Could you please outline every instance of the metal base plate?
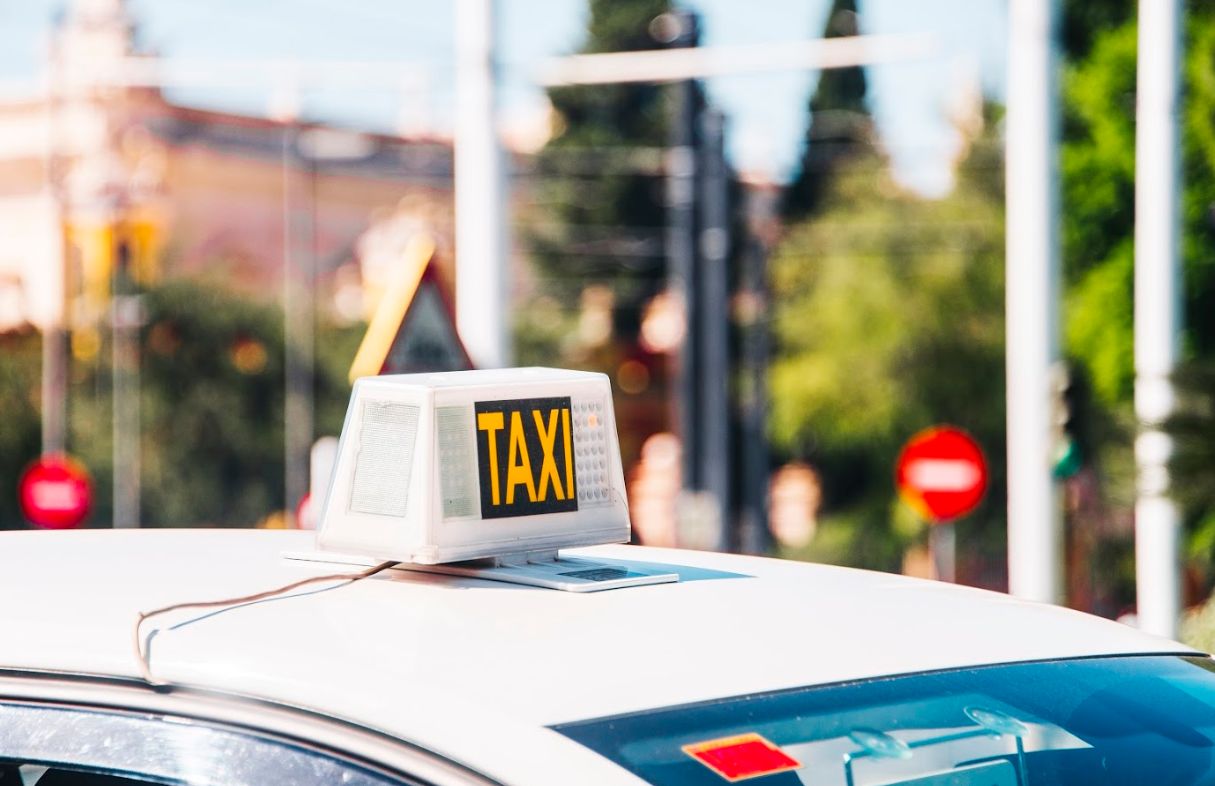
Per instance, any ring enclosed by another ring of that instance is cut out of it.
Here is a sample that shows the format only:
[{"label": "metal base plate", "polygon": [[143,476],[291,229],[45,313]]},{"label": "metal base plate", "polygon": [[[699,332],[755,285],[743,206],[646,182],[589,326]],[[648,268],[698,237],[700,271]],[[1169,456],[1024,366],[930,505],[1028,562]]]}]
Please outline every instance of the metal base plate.
[{"label": "metal base plate", "polygon": [[[563,557],[553,551],[544,554],[509,558],[429,565],[409,563],[400,563],[391,569],[461,576],[573,592],[591,592],[637,586],[677,582],[679,574],[649,572],[638,566],[625,562],[602,562],[581,558]],[[284,553],[286,559],[333,563],[357,566],[370,566],[380,563],[376,559],[353,555],[316,551]]]}]

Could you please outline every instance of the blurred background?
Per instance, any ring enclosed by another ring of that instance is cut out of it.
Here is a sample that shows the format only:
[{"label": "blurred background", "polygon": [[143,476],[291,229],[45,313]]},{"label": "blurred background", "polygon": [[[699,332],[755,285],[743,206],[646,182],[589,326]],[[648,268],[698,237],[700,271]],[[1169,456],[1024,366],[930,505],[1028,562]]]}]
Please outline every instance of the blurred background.
[{"label": "blurred background", "polygon": [[[939,422],[964,428],[985,451],[989,480],[981,505],[957,523],[950,572],[958,582],[1007,590],[1005,156],[1010,0],[699,0],[496,0],[470,21],[448,4],[413,1],[0,0],[0,529],[34,526],[19,499],[19,479],[39,456],[66,454],[92,484],[80,527],[312,527],[307,497],[345,413],[353,364],[374,319],[406,322],[370,370],[427,370],[476,365],[550,365],[605,371],[612,379],[636,539],[646,544],[736,550],[938,577],[943,571],[924,512],[899,500],[893,467],[909,437]],[[1136,4],[1127,0],[1066,0],[1058,5],[1057,155],[1060,358],[1052,403],[1053,467],[1064,538],[1062,601],[1113,618],[1135,609],[1134,341]],[[1184,288],[1171,471],[1183,529],[1183,583],[1190,638],[1205,636],[1200,607],[1215,581],[1215,365],[1215,8],[1186,2],[1181,117],[1180,261]],[[703,48],[689,73],[629,76],[630,65],[573,55]],[[457,234],[457,177],[473,218]],[[862,43],[829,51],[813,48],[833,38]],[[460,105],[481,96],[482,122]],[[403,286],[429,264],[425,288]]]}]

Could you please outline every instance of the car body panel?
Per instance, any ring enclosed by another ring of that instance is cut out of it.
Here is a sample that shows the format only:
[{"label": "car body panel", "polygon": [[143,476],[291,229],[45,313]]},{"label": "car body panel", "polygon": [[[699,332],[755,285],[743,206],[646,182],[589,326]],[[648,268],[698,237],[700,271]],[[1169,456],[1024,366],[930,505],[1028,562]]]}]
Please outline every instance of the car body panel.
[{"label": "car body panel", "polygon": [[[506,782],[567,783],[571,772],[630,783],[632,776],[546,727],[554,724],[752,693],[891,675],[997,663],[1106,655],[1191,652],[1183,646],[1095,617],[993,593],[885,574],[751,557],[622,546],[570,550],[572,556],[655,565],[681,573],[681,582],[582,595],[476,580],[393,569],[354,584],[319,585],[232,608],[180,610],[146,622],[151,669],[159,680],[312,710],[413,742]],[[0,669],[139,678],[133,634],[138,612],[175,603],[213,600],[259,592],[311,576],[350,571],[349,566],[284,559],[283,554],[312,549],[312,533],[226,530],[90,531],[0,533],[6,568],[0,574],[0,621],[12,635],[0,636]]]}]

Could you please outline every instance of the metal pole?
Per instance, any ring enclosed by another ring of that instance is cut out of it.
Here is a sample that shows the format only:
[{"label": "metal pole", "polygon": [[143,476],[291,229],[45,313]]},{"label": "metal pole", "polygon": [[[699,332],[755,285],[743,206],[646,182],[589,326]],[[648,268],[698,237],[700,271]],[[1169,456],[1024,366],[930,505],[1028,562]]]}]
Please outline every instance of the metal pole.
[{"label": "metal pole", "polygon": [[66,284],[70,247],[67,236],[65,203],[61,191],[58,151],[58,73],[52,61],[46,84],[46,146],[44,150],[46,186],[59,235],[52,265],[51,285],[54,289],[55,305],[53,312],[46,316],[42,336],[41,401],[41,438],[43,454],[63,453],[66,448],[67,414],[67,370],[68,362],[66,329],[68,316],[66,290]]},{"label": "metal pole", "polygon": [[1141,425],[1135,448],[1138,471],[1138,497],[1136,505],[1136,567],[1139,624],[1143,630],[1171,638],[1177,637],[1181,603],[1180,576],[1180,522],[1177,508],[1167,495],[1169,488],[1168,461],[1172,451],[1171,440],[1159,427],[1175,406],[1170,377],[1178,355],[1180,314],[1179,217],[1178,213],[1179,173],[1178,117],[1182,3],[1178,0],[1141,0],[1139,7],[1139,40],[1136,166],[1135,280],[1134,308],[1136,381],[1134,406]]},{"label": "metal pole", "polygon": [[284,127],[282,163],[283,167],[284,339],[285,392],[284,409],[284,508],[290,514],[310,488],[309,458],[314,436],[314,371],[315,363],[314,274],[311,183],[300,183],[311,171],[311,163],[304,160],[298,150],[298,125],[292,122]]},{"label": "metal pole", "polygon": [[[681,469],[682,487],[685,491],[702,487],[697,456],[701,450],[698,436],[699,402],[697,358],[696,237],[695,194],[697,168],[695,115],[697,97],[694,82],[688,80],[671,85],[673,95],[669,149],[667,154],[666,173],[667,228],[666,241],[668,291],[678,302],[684,316],[685,332],[679,348],[672,358],[672,421],[681,445],[682,465]],[[673,47],[692,47],[698,43],[697,18],[688,11],[675,11],[668,15],[678,27],[669,44]]]},{"label": "metal pole", "polygon": [[[65,282],[69,246],[66,239],[66,231],[62,230],[54,284],[56,288],[56,311],[48,316],[42,332],[41,407],[41,433],[42,451],[43,455],[63,453],[66,448],[67,416],[67,373],[68,359],[66,326],[67,316]],[[63,227],[62,210],[56,209],[58,226]]]},{"label": "metal pole", "polygon": [[930,552],[937,579],[944,582],[956,583],[956,531],[954,522],[945,522],[929,526],[929,544]]},{"label": "metal pole", "polygon": [[1062,601],[1062,527],[1058,491],[1051,474],[1051,369],[1059,356],[1059,275],[1057,144],[1057,83],[1055,49],[1057,0],[1012,0],[1010,7],[1006,173],[1006,327],[1008,483],[1008,544],[1010,593],[1040,602]]},{"label": "metal pole", "polygon": [[769,454],[766,429],[767,379],[769,347],[768,289],[766,281],[767,249],[759,238],[753,236],[750,240],[743,275],[743,290],[749,300],[748,315],[742,338],[742,363],[744,371],[740,378],[741,441],[739,448],[742,478],[739,511],[739,549],[742,553],[763,554],[769,550],[771,543],[768,525]]},{"label": "metal pole", "polygon": [[112,527],[117,528],[139,527],[141,514],[140,502],[141,488],[140,365],[138,333],[143,322],[141,297],[131,291],[131,249],[125,237],[126,227],[120,216],[115,222],[114,266],[111,279],[112,377],[112,476],[113,488]]},{"label": "metal pole", "polygon": [[493,0],[458,0],[455,7],[456,61],[455,198],[456,250],[456,317],[458,332],[477,367],[501,367],[509,364],[509,328],[506,317],[506,272],[508,244],[504,183],[504,158],[497,138]]},{"label": "metal pole", "polygon": [[720,550],[733,551],[737,542],[730,491],[732,475],[730,435],[731,421],[729,403],[729,284],[728,269],[730,242],[729,182],[724,149],[724,116],[719,110],[709,109],[702,113],[699,256],[697,316],[701,405],[699,413],[699,443],[695,457],[701,465],[698,473],[705,491],[716,506],[721,527],[718,542]]}]

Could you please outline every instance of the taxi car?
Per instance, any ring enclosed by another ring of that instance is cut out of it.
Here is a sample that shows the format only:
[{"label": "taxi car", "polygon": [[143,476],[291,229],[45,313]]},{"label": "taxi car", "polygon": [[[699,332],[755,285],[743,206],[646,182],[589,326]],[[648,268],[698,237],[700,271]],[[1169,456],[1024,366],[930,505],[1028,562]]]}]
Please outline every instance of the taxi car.
[{"label": "taxi car", "polygon": [[[618,455],[612,442],[588,438],[588,428],[614,433],[611,411],[586,404],[586,391],[565,397],[469,386],[463,404],[430,391],[404,409],[390,407],[415,395],[369,384],[355,389],[320,535],[297,531],[183,530],[0,533],[0,786],[129,786],[133,784],[724,784],[908,784],[942,786],[1108,783],[1209,783],[1215,781],[1215,663],[1205,655],[1107,620],[983,591],[886,574],[754,557],[607,544],[562,546],[552,555],[544,520],[570,541],[619,537]],[[441,445],[441,422],[462,424],[471,449]],[[445,484],[442,467],[487,481]],[[412,434],[412,457],[402,457],[402,434]],[[539,515],[526,506],[563,503]],[[497,437],[505,452],[489,461]],[[496,503],[491,474],[501,470]],[[390,469],[410,462],[408,476]]]}]

